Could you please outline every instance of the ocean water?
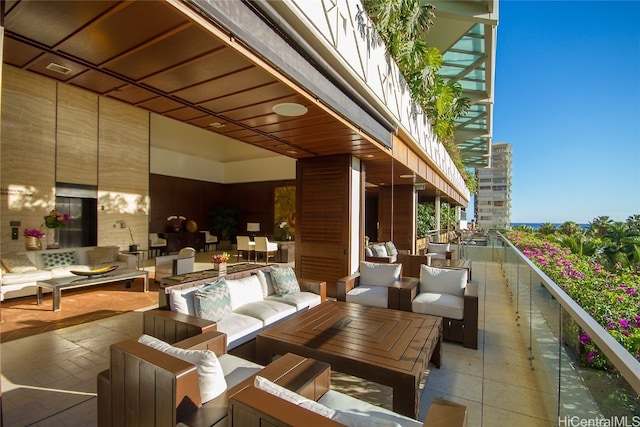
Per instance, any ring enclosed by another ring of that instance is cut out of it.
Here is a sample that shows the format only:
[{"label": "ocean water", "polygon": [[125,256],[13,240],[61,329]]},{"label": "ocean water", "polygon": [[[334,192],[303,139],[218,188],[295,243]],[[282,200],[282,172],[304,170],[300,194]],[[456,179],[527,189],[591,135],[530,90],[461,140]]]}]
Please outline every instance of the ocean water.
[{"label": "ocean water", "polygon": [[[535,230],[539,229],[542,225],[544,223],[511,223],[509,224],[513,227],[519,225],[530,226]],[[589,225],[587,224],[578,224],[581,228],[585,229],[589,229]],[[553,223],[554,227],[558,227],[562,225],[562,223]]]}]

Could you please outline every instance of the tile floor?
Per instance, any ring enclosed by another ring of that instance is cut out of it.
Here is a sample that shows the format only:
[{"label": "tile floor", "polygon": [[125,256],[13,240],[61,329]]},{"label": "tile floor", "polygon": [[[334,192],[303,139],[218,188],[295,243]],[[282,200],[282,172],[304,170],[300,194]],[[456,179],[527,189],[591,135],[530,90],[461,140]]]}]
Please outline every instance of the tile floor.
[{"label": "tile floor", "polygon": [[[108,348],[111,343],[140,336],[142,309],[108,318],[15,340],[0,345],[2,369],[2,406],[4,426],[96,426],[96,375],[108,366]],[[499,265],[491,262],[473,262],[474,283],[480,286],[480,330],[478,350],[466,349],[456,344],[444,343],[442,368],[431,370],[421,400],[420,419],[423,419],[433,397],[440,397],[464,404],[468,407],[468,426],[498,427],[503,426],[550,426],[556,424],[546,420],[535,378],[529,367],[528,354],[519,335]],[[354,396],[359,393],[357,384],[352,386]]]}]

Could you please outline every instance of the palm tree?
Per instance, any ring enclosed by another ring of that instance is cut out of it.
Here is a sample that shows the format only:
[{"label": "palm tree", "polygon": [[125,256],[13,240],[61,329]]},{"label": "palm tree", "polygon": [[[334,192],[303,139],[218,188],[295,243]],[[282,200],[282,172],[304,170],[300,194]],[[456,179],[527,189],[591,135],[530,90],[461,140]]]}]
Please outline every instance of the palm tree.
[{"label": "palm tree", "polygon": [[599,216],[589,223],[589,226],[591,233],[601,237],[605,235],[609,226],[613,225],[613,221],[607,216]]},{"label": "palm tree", "polygon": [[546,222],[542,224],[541,225],[538,230],[538,233],[542,235],[547,235],[554,234],[556,231],[556,226],[550,222]]},{"label": "palm tree", "polygon": [[629,216],[626,221],[626,223],[629,227],[632,231],[633,229],[636,234],[640,234],[640,214],[636,214]]},{"label": "palm tree", "polygon": [[568,222],[564,222],[559,228],[559,231],[564,234],[568,236],[573,236],[581,233],[582,231],[581,227],[575,222],[571,221],[566,221]]}]

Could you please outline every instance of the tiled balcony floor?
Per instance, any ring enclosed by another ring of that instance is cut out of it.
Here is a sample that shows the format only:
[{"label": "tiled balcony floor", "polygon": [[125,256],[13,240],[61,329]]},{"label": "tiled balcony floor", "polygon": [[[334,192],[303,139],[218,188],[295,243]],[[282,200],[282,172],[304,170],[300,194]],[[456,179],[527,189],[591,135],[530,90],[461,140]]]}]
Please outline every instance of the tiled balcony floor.
[{"label": "tiled balcony floor", "polygon": [[[108,318],[15,340],[0,344],[2,369],[2,406],[4,426],[97,426],[96,407],[96,375],[108,367],[108,348],[111,343],[140,336],[142,326],[142,313],[134,311]],[[520,336],[498,263],[475,261],[473,265],[473,277],[480,290],[480,330],[478,350],[465,349],[459,344],[444,343],[442,368],[431,370],[421,401],[420,420],[424,418],[432,398],[436,396],[464,404],[468,407],[468,426],[498,427],[503,426],[550,426],[556,424],[546,420],[535,378],[529,367],[528,354]],[[358,395],[360,384],[352,384],[343,391]]]}]

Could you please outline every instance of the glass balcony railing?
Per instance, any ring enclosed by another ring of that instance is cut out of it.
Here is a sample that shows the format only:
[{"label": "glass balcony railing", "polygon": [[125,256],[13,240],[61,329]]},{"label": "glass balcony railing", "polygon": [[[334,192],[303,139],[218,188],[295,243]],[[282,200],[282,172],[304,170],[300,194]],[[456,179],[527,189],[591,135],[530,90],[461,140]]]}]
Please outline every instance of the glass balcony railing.
[{"label": "glass balcony railing", "polygon": [[[513,310],[529,352],[530,363],[543,392],[541,397],[550,420],[557,419],[559,426],[583,425],[640,426],[640,362],[633,356],[541,270],[527,258],[500,233],[493,232],[488,235],[487,246],[459,245],[462,257],[480,261],[495,261],[501,264],[505,280],[512,298]],[[580,355],[581,349],[580,336],[583,332],[588,334],[611,364],[608,370],[595,370],[582,365]]]}]

